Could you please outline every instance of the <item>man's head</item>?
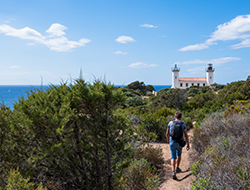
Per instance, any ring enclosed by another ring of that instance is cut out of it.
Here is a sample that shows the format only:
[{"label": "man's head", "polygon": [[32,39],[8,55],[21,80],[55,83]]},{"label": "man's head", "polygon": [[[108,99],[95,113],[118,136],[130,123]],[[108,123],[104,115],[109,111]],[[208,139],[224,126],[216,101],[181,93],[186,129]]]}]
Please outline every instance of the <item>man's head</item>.
[{"label": "man's head", "polygon": [[178,110],[175,114],[175,118],[179,120],[182,118],[182,113],[179,111]]}]

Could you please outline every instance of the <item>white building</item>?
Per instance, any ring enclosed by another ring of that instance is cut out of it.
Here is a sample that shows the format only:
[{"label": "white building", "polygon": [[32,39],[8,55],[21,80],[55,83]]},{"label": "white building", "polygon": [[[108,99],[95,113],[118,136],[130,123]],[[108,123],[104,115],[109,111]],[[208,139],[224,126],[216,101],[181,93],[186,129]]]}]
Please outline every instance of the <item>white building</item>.
[{"label": "white building", "polygon": [[170,88],[179,88],[184,89],[188,88],[192,86],[211,86],[209,85],[213,84],[213,73],[215,69],[213,68],[212,64],[208,64],[208,66],[206,69],[206,76],[204,77],[179,77],[179,73],[180,69],[179,67],[178,69],[176,63],[174,68],[172,68],[172,87]]}]

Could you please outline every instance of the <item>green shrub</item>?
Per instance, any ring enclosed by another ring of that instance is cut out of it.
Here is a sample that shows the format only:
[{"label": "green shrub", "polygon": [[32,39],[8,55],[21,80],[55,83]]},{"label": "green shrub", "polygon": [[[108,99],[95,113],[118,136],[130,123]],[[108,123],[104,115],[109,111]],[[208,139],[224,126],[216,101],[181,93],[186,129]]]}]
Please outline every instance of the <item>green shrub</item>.
[{"label": "green shrub", "polygon": [[129,167],[124,170],[123,170],[121,178],[118,181],[119,185],[117,186],[117,190],[128,190],[126,189],[135,190],[145,190],[143,189],[152,190],[158,190],[159,182],[160,184],[159,178],[151,173],[152,169],[149,163],[144,159],[139,159],[141,160],[134,160],[129,166]]},{"label": "green shrub", "polygon": [[217,186],[210,181],[210,178],[200,178],[200,179],[192,184],[191,190],[220,190]]},{"label": "green shrub", "polygon": [[166,117],[174,115],[176,111],[175,109],[168,108],[165,106],[161,108],[160,108],[155,111],[155,116],[157,117],[158,116],[162,116],[166,118]]},{"label": "green shrub", "polygon": [[208,92],[200,94],[198,94],[189,100],[189,103],[193,102],[197,103],[200,108],[202,108],[205,104],[206,102],[210,100],[214,100],[216,98],[216,94],[215,94],[210,91],[208,91]]},{"label": "green shrub", "polygon": [[134,97],[128,97],[125,102],[123,106],[123,108],[133,107],[142,106],[140,105],[145,105],[147,104],[147,100],[144,99],[140,96],[136,96]]},{"label": "green shrub", "polygon": [[152,96],[153,95],[152,92],[148,92],[147,91],[146,96]]},{"label": "green shrub", "polygon": [[9,168],[13,167],[14,164],[12,158],[14,157],[10,156],[11,152],[9,149],[10,145],[11,135],[11,129],[9,121],[9,119],[11,115],[11,110],[7,107],[3,105],[0,104],[0,188],[2,185],[2,187],[6,185],[8,173],[9,173]]},{"label": "green shrub", "polygon": [[144,148],[140,148],[136,150],[134,154],[135,154],[135,159],[140,160],[138,159],[144,158],[152,167],[158,169],[156,170],[162,169],[162,165],[164,161],[162,149],[161,148],[157,148],[150,146],[148,146]]},{"label": "green shrub", "polygon": [[47,190],[47,188],[43,188],[42,184],[40,183],[38,187],[36,189],[34,183],[30,183],[30,178],[26,178],[26,179],[22,177],[22,176],[18,170],[11,169],[10,172],[10,173],[7,179],[7,184],[5,188],[7,190]]},{"label": "green shrub", "polygon": [[187,92],[187,97],[193,97],[198,94],[200,94],[200,91],[198,87],[190,87]]},{"label": "green shrub", "polygon": [[186,125],[187,126],[187,130],[191,129],[193,126],[193,124],[191,118],[187,117],[184,117],[183,121]]},{"label": "green shrub", "polygon": [[121,114],[114,112],[117,108],[125,99],[121,89],[116,89],[110,83],[102,82],[97,80],[92,84],[87,83],[82,79],[77,79],[75,83],[70,85],[64,84],[57,86],[52,85],[45,91],[39,90],[30,92],[27,99],[22,98],[14,105],[14,109],[10,118],[11,128],[11,145],[8,150],[12,157],[15,164],[19,166],[21,172],[25,177],[30,176],[32,180],[37,184],[42,181],[52,183],[60,182],[60,185],[65,189],[96,189],[114,188],[113,180],[119,173],[123,166],[117,167],[116,163],[124,163],[132,157],[131,141],[134,140],[134,132],[129,123],[128,119]]},{"label": "green shrub", "polygon": [[191,170],[193,175],[197,175],[198,173],[198,169],[200,165],[200,163],[198,162],[194,162],[196,163],[193,163],[190,169]]},{"label": "green shrub", "polygon": [[168,121],[165,117],[161,116],[157,116],[154,114],[143,114],[141,118],[141,123],[138,125],[142,127],[141,128],[145,129],[145,134],[150,134],[148,133],[152,132],[157,135],[157,141],[165,141],[166,139],[166,129],[168,122]]}]

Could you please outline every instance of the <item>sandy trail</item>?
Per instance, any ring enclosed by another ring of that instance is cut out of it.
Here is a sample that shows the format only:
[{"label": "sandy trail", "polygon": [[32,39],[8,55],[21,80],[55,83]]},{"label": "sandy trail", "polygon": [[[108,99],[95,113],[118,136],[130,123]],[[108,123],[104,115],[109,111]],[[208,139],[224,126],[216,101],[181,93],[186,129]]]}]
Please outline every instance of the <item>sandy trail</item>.
[{"label": "sandy trail", "polygon": [[[154,143],[153,146],[157,147],[161,147],[163,151],[164,161],[164,171],[165,173],[163,178],[164,182],[160,185],[160,190],[178,190],[188,188],[192,187],[191,186],[191,182],[196,178],[191,174],[190,167],[192,163],[189,162],[189,155],[187,149],[186,151],[186,146],[183,148],[182,153],[182,158],[181,162],[180,167],[182,170],[182,172],[181,173],[177,173],[177,180],[173,180],[172,178],[171,165],[171,159],[169,145],[165,143]],[[189,140],[192,139],[193,134],[193,130],[191,130],[188,132],[189,138]],[[190,148],[192,148],[191,143],[190,144]]]}]

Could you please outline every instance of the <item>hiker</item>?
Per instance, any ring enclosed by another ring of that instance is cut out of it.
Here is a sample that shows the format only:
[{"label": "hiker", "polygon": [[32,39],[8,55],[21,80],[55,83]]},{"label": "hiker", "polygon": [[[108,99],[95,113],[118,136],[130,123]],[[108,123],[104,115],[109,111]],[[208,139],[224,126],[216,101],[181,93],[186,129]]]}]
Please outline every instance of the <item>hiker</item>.
[{"label": "hiker", "polygon": [[[172,175],[173,179],[177,179],[176,174],[177,173],[181,172],[181,169],[179,168],[181,160],[182,149],[185,145],[186,144],[187,145],[186,150],[187,148],[187,152],[190,148],[189,145],[189,141],[187,133],[187,128],[185,123],[181,121],[182,115],[182,113],[178,111],[175,114],[175,119],[174,121],[170,121],[168,125],[166,135],[167,139],[167,143],[168,143],[170,147],[171,157]],[[186,142],[184,141],[183,136],[183,131],[184,133]],[[176,168],[175,170],[175,166],[176,164]]]}]

